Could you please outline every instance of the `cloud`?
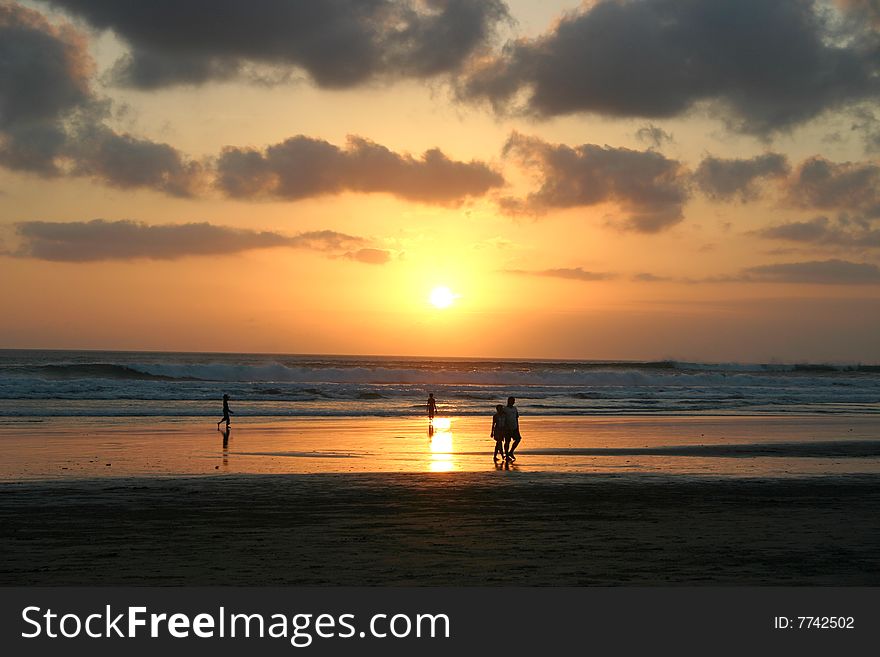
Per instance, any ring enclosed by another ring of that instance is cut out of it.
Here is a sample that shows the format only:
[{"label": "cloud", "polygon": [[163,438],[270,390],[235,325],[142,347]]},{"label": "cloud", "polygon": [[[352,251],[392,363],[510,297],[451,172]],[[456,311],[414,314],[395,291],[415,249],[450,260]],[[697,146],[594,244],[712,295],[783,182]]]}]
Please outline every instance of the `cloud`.
[{"label": "cloud", "polygon": [[122,3],[103,0],[47,0],[101,29],[111,30],[130,46],[130,51],[114,65],[112,75],[117,83],[148,89],[177,84],[196,84],[246,75],[255,68],[281,69],[280,80],[292,70],[303,70],[322,88],[348,88],[379,78],[425,78],[457,70],[468,57],[487,48],[499,24],[510,19],[502,0],[252,0],[245,2],[234,0],[128,0]]},{"label": "cloud", "polygon": [[504,270],[505,273],[520,275],[559,278],[583,281],[596,281],[609,280],[617,277],[613,274],[605,272],[597,272],[587,271],[579,267],[575,268],[559,268],[540,270],[530,270],[512,269]]},{"label": "cloud", "polygon": [[109,185],[126,188],[145,187],[177,196],[191,196],[198,187],[202,173],[201,166],[189,160],[170,146],[115,132],[103,124],[110,103],[97,98],[89,87],[94,65],[88,53],[85,37],[68,25],[54,26],[41,14],[14,3],[0,4],[0,165],[13,170],[24,171],[48,177],[64,175],[87,176]]},{"label": "cloud", "polygon": [[564,15],[551,29],[536,38],[511,41],[499,55],[482,59],[457,82],[460,98],[489,101],[497,111],[523,111],[542,118],[584,112],[616,117],[662,118],[678,116],[701,107],[724,119],[731,128],[763,136],[801,124],[831,109],[878,97],[877,35],[863,22],[838,20],[818,2],[803,0],[601,0],[584,4],[580,10]]},{"label": "cloud", "polygon": [[90,98],[89,79],[93,71],[92,61],[87,53],[84,38],[68,26],[54,27],[40,13],[13,3],[0,4],[0,129],[7,129],[12,126],[57,119],[65,113],[80,106]]},{"label": "cloud", "polygon": [[760,192],[757,183],[761,178],[781,178],[789,173],[790,169],[786,156],[776,153],[768,153],[748,159],[723,159],[710,156],[703,159],[693,176],[696,186],[707,196],[715,200],[730,201],[737,199],[744,203],[759,198]]},{"label": "cloud", "polygon": [[269,197],[293,200],[348,191],[367,193],[384,192],[409,200],[427,203],[456,204],[471,196],[480,196],[504,183],[503,177],[484,163],[479,161],[461,162],[451,160],[438,149],[429,150],[419,158],[393,152],[385,147],[360,137],[350,136],[344,149],[328,142],[299,135],[261,151],[229,147],[224,150],[217,162],[217,186],[229,196],[237,198]]},{"label": "cloud", "polygon": [[369,248],[363,248],[356,251],[346,253],[344,257],[348,259],[367,264],[371,264],[382,265],[387,263],[391,260],[392,256],[391,252],[383,249]]},{"label": "cloud", "polygon": [[792,222],[771,226],[755,232],[758,236],[769,239],[812,244],[822,246],[836,246],[859,249],[872,248],[880,248],[880,229],[871,229],[863,222],[853,221],[843,218],[833,222],[828,217],[817,217],[808,221]]},{"label": "cloud", "polygon": [[77,131],[67,148],[67,152],[72,162],[71,174],[87,176],[111,186],[123,188],[148,188],[174,196],[184,197],[193,196],[199,192],[204,183],[205,172],[202,165],[187,158],[170,145],[137,138],[127,134],[118,134],[102,125],[90,124]]},{"label": "cloud", "polygon": [[86,262],[140,259],[170,260],[191,256],[226,255],[250,250],[283,247],[330,252],[356,247],[364,243],[365,239],[331,231],[313,231],[291,236],[269,231],[259,231],[214,225],[206,222],[181,224],[153,225],[128,220],[110,221],[96,219],[85,222],[53,222],[37,221],[16,223],[16,231],[21,241],[20,249],[8,255],[60,262]]},{"label": "cloud", "polygon": [[510,212],[541,213],[551,209],[586,207],[608,202],[615,203],[623,210],[625,217],[618,225],[625,229],[648,233],[661,231],[681,221],[683,205],[688,197],[687,178],[680,163],[651,150],[641,151],[588,144],[572,147],[544,142],[538,138],[512,133],[504,147],[504,153],[517,159],[523,165],[538,172],[540,188],[523,199],[501,199],[502,208]]},{"label": "cloud", "polygon": [[880,267],[867,263],[859,263],[835,259],[821,261],[812,261],[766,265],[743,269],[743,279],[755,282],[844,285],[880,284]]},{"label": "cloud", "polygon": [[651,273],[644,272],[633,275],[632,280],[638,282],[659,282],[667,281],[671,280],[667,277],[658,276]]},{"label": "cloud", "polygon": [[788,184],[788,201],[797,207],[816,209],[831,209],[855,212],[870,218],[880,217],[880,165],[870,162],[853,163],[849,162],[835,163],[818,156],[807,160],[796,170]]},{"label": "cloud", "polygon": [[638,129],[635,134],[636,139],[643,143],[647,143],[651,148],[660,149],[666,143],[673,143],[674,139],[672,135],[659,127],[652,124],[649,124]]},{"label": "cloud", "polygon": [[871,154],[880,152],[880,121],[871,110],[864,108],[857,108],[853,113],[853,123],[850,129],[860,134],[862,139],[865,152]]}]

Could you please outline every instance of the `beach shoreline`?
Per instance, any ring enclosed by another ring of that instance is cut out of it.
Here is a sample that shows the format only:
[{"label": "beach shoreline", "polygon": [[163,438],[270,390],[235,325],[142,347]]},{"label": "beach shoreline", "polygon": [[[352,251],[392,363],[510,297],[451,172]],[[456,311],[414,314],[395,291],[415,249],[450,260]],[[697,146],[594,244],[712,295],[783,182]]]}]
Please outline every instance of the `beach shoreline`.
[{"label": "beach shoreline", "polygon": [[444,418],[428,433],[425,418],[248,419],[234,422],[229,437],[202,421],[87,418],[6,423],[0,430],[0,585],[238,585],[429,586],[880,585],[880,444],[877,417],[523,418],[524,439],[516,464],[493,464],[485,418]]}]

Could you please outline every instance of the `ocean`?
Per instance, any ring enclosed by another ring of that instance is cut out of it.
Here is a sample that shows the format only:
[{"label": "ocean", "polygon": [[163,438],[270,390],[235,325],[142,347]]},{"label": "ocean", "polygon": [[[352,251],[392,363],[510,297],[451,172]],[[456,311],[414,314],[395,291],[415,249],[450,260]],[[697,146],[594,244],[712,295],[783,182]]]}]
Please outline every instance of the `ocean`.
[{"label": "ocean", "polygon": [[461,359],[383,357],[84,351],[0,350],[0,417],[186,417],[219,416],[222,394],[229,394],[236,416],[408,417],[422,415],[428,391],[436,395],[442,416],[492,415],[494,405],[514,395],[523,414],[548,416],[880,414],[880,365],[828,364],[757,364],[723,363]]}]

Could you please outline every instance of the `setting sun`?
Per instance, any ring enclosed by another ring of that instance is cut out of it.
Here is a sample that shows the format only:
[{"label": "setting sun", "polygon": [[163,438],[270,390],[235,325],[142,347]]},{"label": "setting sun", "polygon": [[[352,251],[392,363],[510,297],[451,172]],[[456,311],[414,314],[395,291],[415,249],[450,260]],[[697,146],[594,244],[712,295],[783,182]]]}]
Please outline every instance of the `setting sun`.
[{"label": "setting sun", "polygon": [[432,290],[429,296],[429,302],[437,308],[446,308],[450,307],[458,296],[451,291],[448,287],[442,286],[438,286]]}]

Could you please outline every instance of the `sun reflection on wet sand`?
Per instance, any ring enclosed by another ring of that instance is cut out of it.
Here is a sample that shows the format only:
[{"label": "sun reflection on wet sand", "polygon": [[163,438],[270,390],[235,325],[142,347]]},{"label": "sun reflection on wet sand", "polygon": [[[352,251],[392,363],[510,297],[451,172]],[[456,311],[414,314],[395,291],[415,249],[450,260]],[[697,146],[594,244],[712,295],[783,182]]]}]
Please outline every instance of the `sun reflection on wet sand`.
[{"label": "sun reflection on wet sand", "polygon": [[453,435],[451,429],[451,420],[447,418],[435,418],[432,424],[433,430],[431,433],[430,447],[431,457],[429,464],[429,472],[449,472],[456,469],[453,451]]}]

